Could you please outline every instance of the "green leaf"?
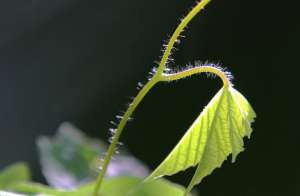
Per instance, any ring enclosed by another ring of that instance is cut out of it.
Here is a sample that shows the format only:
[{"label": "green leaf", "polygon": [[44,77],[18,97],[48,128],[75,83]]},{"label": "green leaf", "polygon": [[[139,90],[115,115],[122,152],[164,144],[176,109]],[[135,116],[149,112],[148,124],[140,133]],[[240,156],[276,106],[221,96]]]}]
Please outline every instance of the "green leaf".
[{"label": "green leaf", "polygon": [[104,181],[102,189],[100,192],[100,195],[103,196],[124,196],[126,195],[132,190],[141,183],[142,180],[140,178],[132,177],[124,177],[126,176],[122,177],[111,178]]},{"label": "green leaf", "polygon": [[179,142],[167,157],[146,180],[147,181],[166,175],[172,175],[187,168],[197,166],[194,176],[191,181],[187,191],[190,191],[194,185],[200,183],[203,178],[211,173],[215,169],[221,166],[230,154],[232,154],[232,161],[233,163],[239,153],[244,150],[243,136],[247,136],[250,137],[252,130],[250,124],[255,119],[255,113],[246,99],[236,90],[232,87],[223,87],[213,98],[201,113]]},{"label": "green leaf", "polygon": [[[177,184],[175,184],[171,182],[164,179],[160,179],[156,181],[147,182],[136,186],[132,191],[128,192],[127,196],[173,196],[181,196],[184,194],[185,190],[185,188]],[[122,196],[122,194],[119,195]]]},{"label": "green leaf", "polygon": [[[163,179],[147,183],[142,183],[142,178],[134,177],[125,176],[121,177],[116,177],[110,178],[104,181],[100,196],[162,196],[182,196],[184,192],[184,188],[182,186],[175,184]],[[34,195],[39,194],[61,196],[84,196],[91,195],[94,189],[94,183],[90,183],[81,186],[71,191],[66,191],[54,189],[50,187],[41,184],[35,183],[19,183],[11,187],[11,190],[21,193],[25,194]]]},{"label": "green leaf", "polygon": [[5,189],[11,185],[12,184],[20,182],[29,181],[31,178],[30,172],[28,166],[24,163],[23,163],[19,162],[21,163],[16,163],[5,168],[1,171],[0,176],[0,189]]},{"label": "green leaf", "polygon": [[29,182],[19,182],[21,183],[16,183],[10,186],[9,189],[10,191],[15,192],[20,194],[33,195],[43,195],[60,196],[68,192],[65,191],[56,189],[39,183]]},{"label": "green leaf", "polygon": [[[163,196],[183,196],[185,189],[181,186],[164,179],[162,179],[155,181],[143,183],[143,178],[124,176],[122,177],[117,177],[106,179],[103,184],[101,191],[100,196]],[[88,195],[89,192],[86,190],[93,186],[83,188],[79,189],[79,193]],[[81,191],[85,189],[85,192]]]}]

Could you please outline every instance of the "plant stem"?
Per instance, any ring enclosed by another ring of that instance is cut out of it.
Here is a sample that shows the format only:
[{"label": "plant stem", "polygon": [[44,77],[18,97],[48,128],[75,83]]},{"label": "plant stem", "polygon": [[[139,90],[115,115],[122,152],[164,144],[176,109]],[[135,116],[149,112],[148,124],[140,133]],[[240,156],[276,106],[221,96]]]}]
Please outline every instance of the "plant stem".
[{"label": "plant stem", "polygon": [[164,70],[169,57],[171,53],[172,49],[178,38],[184,29],[193,18],[212,0],[203,0],[199,2],[198,2],[196,6],[189,12],[187,16],[186,16],[182,19],[180,24],[177,27],[170,39],[168,43],[162,58],[157,71],[160,74],[162,74]]},{"label": "plant stem", "polygon": [[[134,99],[125,113],[122,119],[117,127],[116,132],[105,156],[102,168],[96,180],[95,188],[92,196],[97,196],[101,186],[105,174],[110,161],[114,153],[119,140],[121,134],[124,128],[130,117],[144,97],[158,81],[170,81],[174,79],[179,76],[178,80],[179,79],[197,73],[195,72],[187,72],[177,73],[177,76],[173,76],[169,77],[171,75],[164,75],[164,70],[167,62],[171,53],[173,47],[178,38],[183,30],[194,17],[206,5],[211,1],[209,0],[202,0],[202,1],[197,3],[197,4],[188,14],[181,22],[176,29],[169,41],[160,63],[158,67],[157,71],[153,77],[142,89]],[[212,70],[206,70],[209,72]]]},{"label": "plant stem", "polygon": [[100,188],[105,174],[110,161],[114,153],[119,140],[121,134],[124,128],[130,117],[137,107],[144,97],[157,82],[160,81],[160,77],[156,74],[141,90],[130,105],[117,127],[117,131],[113,137],[112,141],[105,156],[104,162],[102,166],[102,168],[97,178],[93,196],[97,196],[97,194]]},{"label": "plant stem", "polygon": [[195,74],[204,73],[202,72],[212,73],[218,76],[222,79],[223,83],[224,86],[226,87],[230,85],[230,81],[228,77],[225,72],[224,72],[220,69],[216,67],[208,66],[197,66],[199,67],[194,67],[180,72],[169,74],[162,73],[162,81],[172,81],[181,79]]},{"label": "plant stem", "polygon": [[117,128],[116,134],[114,136],[111,144],[105,156],[104,162],[102,166],[100,173],[97,178],[93,196],[97,196],[97,194],[103,181],[103,179],[109,163],[112,157],[119,140],[121,134],[124,128],[130,117],[144,97],[151,89],[155,84],[161,81],[172,81],[177,80],[188,77],[192,75],[201,73],[206,72],[215,74],[221,78],[225,87],[230,86],[230,81],[226,74],[222,70],[215,67],[209,66],[201,66],[192,68],[179,72],[171,74],[165,74],[159,75],[155,74],[153,78],[146,84],[134,99],[132,103],[124,115]]}]

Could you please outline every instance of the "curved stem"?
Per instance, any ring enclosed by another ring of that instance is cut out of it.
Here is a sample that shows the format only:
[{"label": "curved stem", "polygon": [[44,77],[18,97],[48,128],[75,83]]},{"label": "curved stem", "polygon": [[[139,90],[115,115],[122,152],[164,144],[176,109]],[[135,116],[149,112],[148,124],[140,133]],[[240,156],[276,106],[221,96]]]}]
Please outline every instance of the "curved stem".
[{"label": "curved stem", "polygon": [[[103,181],[103,179],[109,163],[114,153],[119,140],[121,134],[124,128],[130,117],[144,97],[151,89],[157,82],[164,81],[172,81],[181,79],[192,75],[201,73],[206,72],[215,74],[222,79],[224,87],[230,86],[230,81],[226,74],[220,69],[216,67],[208,66],[199,66],[182,71],[177,73],[169,74],[164,73],[160,75],[155,75],[142,89],[134,99],[132,103],[124,115],[117,128],[116,134],[114,136],[111,144],[105,156],[104,162],[102,166],[102,169],[99,174],[97,178],[93,196],[97,196],[97,194]],[[188,188],[186,194],[189,192]]]},{"label": "curved stem", "polygon": [[162,58],[157,71],[159,74],[163,73],[164,70],[169,57],[171,53],[172,49],[174,45],[181,33],[191,20],[212,0],[202,0],[202,1],[197,3],[197,4],[188,14],[185,18],[181,20],[181,22],[176,29],[173,34],[168,43]]},{"label": "curved stem", "polygon": [[[156,83],[160,81],[166,81],[167,78],[171,79],[169,81],[173,79],[173,77],[167,77],[163,72],[164,70],[172,49],[175,43],[183,30],[187,25],[194,17],[200,10],[204,8],[204,6],[210,2],[210,0],[202,0],[202,1],[197,3],[197,4],[188,14],[181,22],[173,34],[169,41],[160,63],[156,73],[153,77],[142,89],[134,99],[125,113],[122,119],[117,127],[116,132],[105,156],[102,168],[96,180],[95,190],[94,188],[93,196],[97,196],[103,180],[105,174],[110,161],[114,153],[119,140],[121,134],[124,128],[130,117],[144,97],[151,89]],[[187,76],[183,76],[177,79],[179,79]],[[186,73],[184,71],[183,75]],[[190,74],[195,74],[191,72]]]},{"label": "curved stem", "polygon": [[204,73],[202,72],[212,73],[218,76],[222,79],[223,83],[224,86],[226,87],[230,85],[230,81],[226,73],[224,72],[220,69],[216,67],[208,66],[198,66],[200,67],[196,67],[185,70],[180,72],[169,74],[162,74],[162,81],[172,81],[181,79],[195,74]]}]

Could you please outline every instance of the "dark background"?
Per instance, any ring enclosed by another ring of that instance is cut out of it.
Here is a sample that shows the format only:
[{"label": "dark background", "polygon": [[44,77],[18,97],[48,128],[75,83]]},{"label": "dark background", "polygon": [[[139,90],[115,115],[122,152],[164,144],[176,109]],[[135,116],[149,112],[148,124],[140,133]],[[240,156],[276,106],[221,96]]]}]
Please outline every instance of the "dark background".
[{"label": "dark background", "polygon": [[[37,0],[6,0],[0,2],[0,142],[0,167],[20,160],[29,162],[34,172],[34,179],[43,181],[38,164],[35,139],[40,134],[53,134],[60,123],[70,121],[90,135],[106,139],[108,135],[109,121],[115,119],[115,115],[126,109],[126,105],[137,92],[136,87],[138,82],[146,82],[148,73],[160,57],[162,45],[175,28],[179,21],[196,2],[192,0],[173,1],[169,0],[146,1],[136,0],[127,1]],[[201,195],[219,196],[254,195],[300,195],[299,125],[297,120],[299,115],[296,104],[299,87],[297,68],[299,63],[300,26],[298,6],[286,1],[264,1],[214,0],[200,15],[195,18],[184,33],[185,38],[174,56],[177,65],[183,66],[196,60],[219,62],[233,72],[235,87],[246,96],[257,112],[258,117],[254,125],[254,133],[252,139],[246,141],[246,151],[241,154],[234,165],[226,161],[221,169],[217,170],[198,185]],[[213,80],[203,75],[173,83],[157,85],[146,97],[134,115],[135,120],[128,125],[122,137],[122,141],[131,152],[150,166],[154,168],[172,148],[221,85],[220,79]],[[190,177],[186,173],[173,176],[172,180],[185,184]]]}]

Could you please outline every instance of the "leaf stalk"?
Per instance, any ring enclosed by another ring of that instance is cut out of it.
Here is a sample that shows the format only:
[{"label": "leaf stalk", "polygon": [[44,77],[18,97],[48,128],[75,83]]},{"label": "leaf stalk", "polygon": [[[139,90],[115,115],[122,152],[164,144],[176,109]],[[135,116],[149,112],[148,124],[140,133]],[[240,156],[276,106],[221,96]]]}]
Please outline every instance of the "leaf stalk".
[{"label": "leaf stalk", "polygon": [[181,79],[196,74],[203,73],[203,72],[215,74],[216,75],[222,79],[223,83],[224,86],[227,87],[230,85],[230,80],[227,74],[219,68],[217,67],[210,66],[204,65],[206,66],[200,66],[191,68],[180,72],[169,74],[162,74],[162,81],[172,81]]}]

